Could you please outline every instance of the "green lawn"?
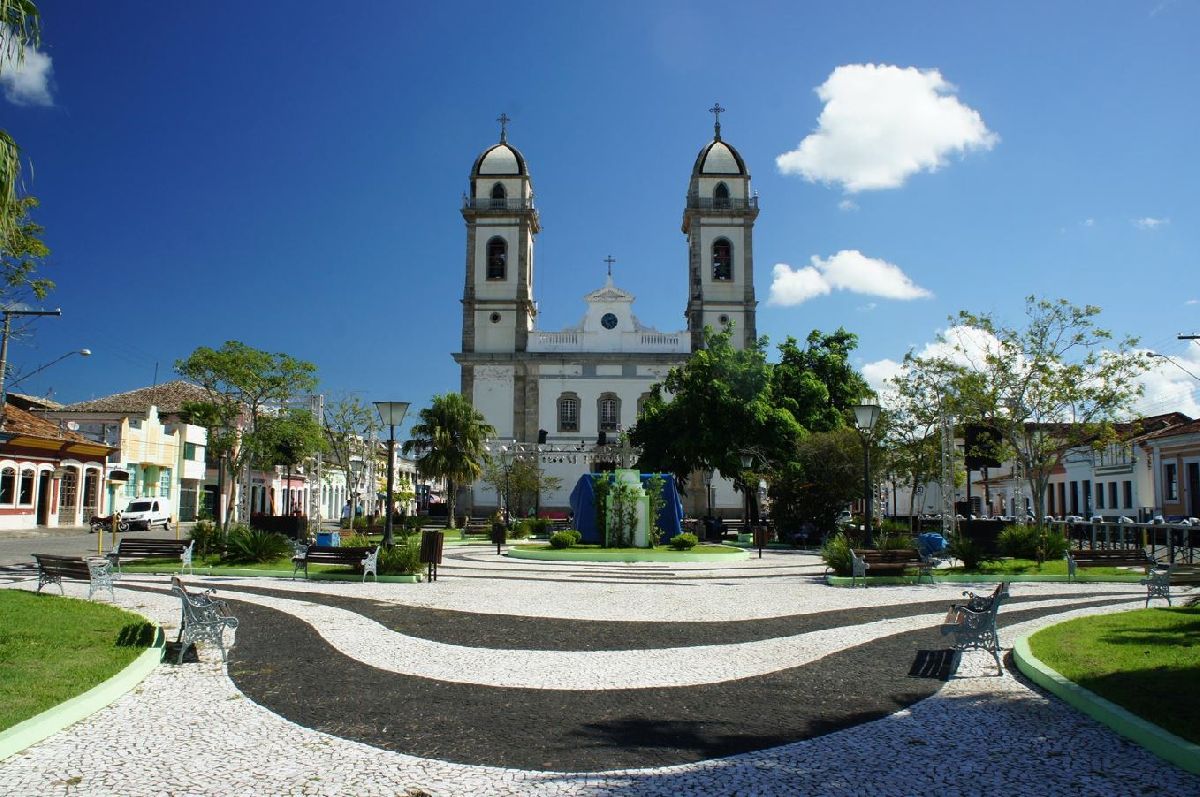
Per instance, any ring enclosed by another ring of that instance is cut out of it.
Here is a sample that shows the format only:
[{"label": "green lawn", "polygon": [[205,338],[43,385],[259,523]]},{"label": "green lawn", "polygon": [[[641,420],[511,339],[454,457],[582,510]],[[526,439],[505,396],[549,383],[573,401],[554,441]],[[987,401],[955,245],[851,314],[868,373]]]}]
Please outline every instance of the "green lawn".
[{"label": "green lawn", "polygon": [[1029,638],[1030,650],[1036,657],[1073,682],[1191,742],[1200,743],[1200,607],[1185,608],[1157,608],[1075,619],[1037,632]]},{"label": "green lawn", "polygon": [[706,545],[698,545],[690,549],[679,551],[668,545],[657,545],[653,549],[633,547],[616,547],[606,548],[593,544],[578,544],[562,549],[554,549],[544,543],[513,545],[516,549],[525,550],[553,550],[577,552],[633,553],[651,556],[657,553],[687,553],[711,555],[723,555],[740,553],[741,549],[728,546]]},{"label": "green lawn", "polygon": [[[1067,576],[1067,563],[1065,559],[1047,561],[1039,566],[1035,560],[1027,559],[1001,559],[1003,560],[981,562],[977,568],[967,572],[961,567],[937,570],[936,573],[959,573],[966,572],[991,575],[1052,575]],[[1078,569],[1078,575],[1108,576],[1113,575],[1136,575],[1144,578],[1144,572],[1139,569],[1104,567]]]},{"label": "green lawn", "polygon": [[140,655],[153,641],[153,626],[140,617],[110,605],[10,589],[0,590],[0,731],[8,728],[84,692],[118,673]]},{"label": "green lawn", "polygon": [[[224,570],[282,571],[290,574],[294,570],[290,555],[273,561],[266,562],[235,564],[223,564],[218,556],[195,557],[193,563],[196,570],[210,570],[216,575]],[[180,562],[178,558],[140,560],[121,563],[122,572],[163,573],[177,573],[180,568]],[[344,565],[310,564],[309,573],[321,572],[357,574],[362,572]]]}]

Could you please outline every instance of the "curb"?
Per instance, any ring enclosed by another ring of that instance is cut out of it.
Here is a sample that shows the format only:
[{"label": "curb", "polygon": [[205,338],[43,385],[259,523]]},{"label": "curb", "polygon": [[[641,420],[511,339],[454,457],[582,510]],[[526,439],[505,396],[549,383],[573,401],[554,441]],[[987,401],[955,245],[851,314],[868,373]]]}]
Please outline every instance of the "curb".
[{"label": "curb", "polygon": [[[218,578],[224,577],[241,578],[264,577],[268,578],[293,580],[293,574],[288,571],[260,570],[231,568],[214,571],[208,567],[196,567],[193,573],[184,574],[180,571],[158,570],[143,570],[127,569],[123,575],[166,575],[191,578],[200,576]],[[333,574],[314,571],[308,577],[307,581],[345,581],[362,582],[362,576],[353,574]],[[380,583],[420,583],[423,577],[417,573],[412,575],[387,575],[377,576]],[[373,577],[365,583],[372,583],[377,579]],[[305,581],[302,577],[295,580]]]},{"label": "curb", "polygon": [[674,551],[657,553],[652,556],[640,556],[634,553],[597,552],[572,552],[568,549],[539,551],[511,548],[504,554],[510,558],[543,561],[577,561],[643,563],[666,562],[705,562],[712,563],[741,561],[751,558],[747,550],[737,550],[733,553],[711,554],[698,554]]},{"label": "curb", "polygon": [[1028,646],[1029,633],[1017,639],[1013,647],[1013,657],[1018,668],[1024,675],[1078,710],[1107,726],[1116,732],[1173,764],[1194,774],[1200,774],[1200,746],[1187,741],[1072,682],[1035,657]]},{"label": "curb", "polygon": [[[1137,574],[1104,576],[1098,575],[1077,576],[1071,580],[1065,575],[1018,574],[949,574],[941,575],[934,573],[933,584],[941,583],[954,584],[1041,582],[1046,583],[1117,583],[1138,584],[1146,577]],[[866,580],[868,585],[915,585],[917,576],[867,576]],[[837,587],[850,587],[854,578],[831,575],[825,576],[827,585]]]},{"label": "curb", "polygon": [[161,626],[155,625],[156,635],[154,643],[125,668],[112,677],[83,693],[28,719],[23,721],[0,733],[0,762],[14,755],[106,707],[139,684],[160,664],[165,651],[165,635]]}]

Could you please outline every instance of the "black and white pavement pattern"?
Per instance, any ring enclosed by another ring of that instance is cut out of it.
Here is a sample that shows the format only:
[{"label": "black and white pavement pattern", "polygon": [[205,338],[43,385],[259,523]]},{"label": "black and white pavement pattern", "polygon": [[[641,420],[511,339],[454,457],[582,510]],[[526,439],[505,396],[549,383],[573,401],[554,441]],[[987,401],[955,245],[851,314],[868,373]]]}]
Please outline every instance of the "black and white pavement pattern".
[{"label": "black and white pavement pattern", "polygon": [[[201,649],[199,664],[162,665],[136,689],[89,717],[0,764],[0,795],[463,795],[604,795],[990,794],[1200,795],[1200,778],[1173,767],[1026,682],[1008,662],[999,678],[990,654],[967,652],[949,681],[907,675],[917,651],[946,647],[936,627],[967,584],[855,589],[825,587],[817,558],[785,551],[734,563],[643,564],[541,563],[499,558],[491,548],[450,549],[436,584],[399,584],[188,578],[189,585],[216,588],[242,622],[227,666],[213,649]],[[1138,585],[1018,583],[1000,613],[1002,641],[1069,617],[1141,607],[1145,594]],[[175,629],[180,611],[163,577],[126,575],[115,602]],[[0,572],[2,586],[33,590],[27,571]],[[86,596],[86,585],[66,583],[68,595]]]}]

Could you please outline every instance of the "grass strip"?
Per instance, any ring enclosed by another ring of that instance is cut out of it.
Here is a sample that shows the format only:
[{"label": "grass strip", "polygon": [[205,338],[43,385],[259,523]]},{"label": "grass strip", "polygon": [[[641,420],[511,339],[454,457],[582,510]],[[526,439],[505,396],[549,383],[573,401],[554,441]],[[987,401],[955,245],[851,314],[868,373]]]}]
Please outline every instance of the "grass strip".
[{"label": "grass strip", "polygon": [[0,730],[6,729],[84,692],[118,674],[154,642],[154,626],[141,617],[110,605],[51,595],[6,589],[0,591]]},{"label": "grass strip", "polygon": [[1048,666],[1075,683],[1176,735],[1190,742],[1200,744],[1200,655],[1200,607],[1164,607],[1074,619],[1039,631],[1029,638],[1030,652]]},{"label": "grass strip", "polygon": [[549,551],[553,550],[577,552],[620,553],[640,554],[651,558],[656,554],[684,553],[708,555],[718,555],[737,554],[741,553],[743,549],[721,545],[698,545],[690,549],[678,550],[668,545],[658,545],[653,548],[629,547],[611,547],[607,548],[593,544],[578,544],[562,549],[555,549],[548,545],[549,544],[521,544],[511,546],[520,550]]}]

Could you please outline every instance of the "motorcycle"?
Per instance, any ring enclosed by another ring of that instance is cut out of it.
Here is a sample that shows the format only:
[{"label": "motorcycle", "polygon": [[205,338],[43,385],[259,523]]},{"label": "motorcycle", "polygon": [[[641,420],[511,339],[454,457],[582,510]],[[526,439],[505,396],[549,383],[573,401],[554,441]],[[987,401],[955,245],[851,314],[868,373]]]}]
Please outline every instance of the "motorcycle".
[{"label": "motorcycle", "polygon": [[[112,528],[113,524],[113,516],[103,516],[93,515],[89,522],[90,528],[92,533],[102,533]],[[118,514],[117,527],[118,531],[125,532],[129,530],[129,523],[121,519]]]}]

